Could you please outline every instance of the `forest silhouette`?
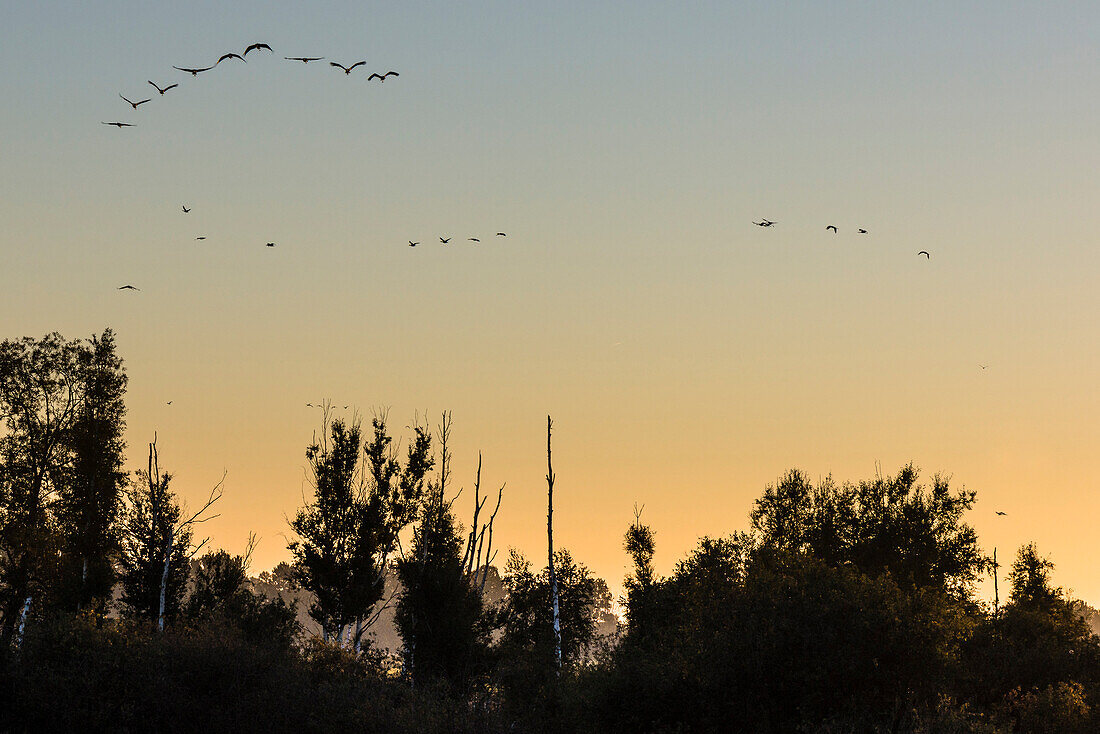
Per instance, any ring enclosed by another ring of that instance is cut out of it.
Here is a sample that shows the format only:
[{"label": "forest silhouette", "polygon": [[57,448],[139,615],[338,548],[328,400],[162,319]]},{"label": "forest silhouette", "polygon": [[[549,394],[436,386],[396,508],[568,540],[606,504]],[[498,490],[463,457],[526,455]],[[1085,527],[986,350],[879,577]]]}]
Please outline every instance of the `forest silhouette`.
[{"label": "forest silhouette", "polygon": [[[638,509],[621,542],[633,566],[617,606],[606,583],[552,539],[551,425],[547,420],[547,566],[526,559],[492,531],[499,511],[507,512],[507,488],[481,488],[479,461],[469,522],[459,518],[450,470],[449,413],[434,427],[416,424],[403,442],[380,413],[367,424],[325,411],[305,454],[311,490],[289,518],[289,562],[251,578],[248,557],[208,547],[200,529],[219,510],[220,481],[197,508],[183,508],[151,435],[143,470],[125,472],[126,371],[110,331],[71,341],[57,333],[0,342],[0,731],[165,732],[975,732],[1100,732],[1100,616],[1052,582],[1053,563],[1029,542],[1004,569],[984,553],[968,520],[977,493],[955,487],[941,474],[923,481],[915,465],[855,482],[817,481],[793,469],[759,495],[744,528],[721,538],[705,537],[664,577],[653,566],[658,533]],[[1009,582],[991,603],[978,597],[977,584],[989,575]]]}]

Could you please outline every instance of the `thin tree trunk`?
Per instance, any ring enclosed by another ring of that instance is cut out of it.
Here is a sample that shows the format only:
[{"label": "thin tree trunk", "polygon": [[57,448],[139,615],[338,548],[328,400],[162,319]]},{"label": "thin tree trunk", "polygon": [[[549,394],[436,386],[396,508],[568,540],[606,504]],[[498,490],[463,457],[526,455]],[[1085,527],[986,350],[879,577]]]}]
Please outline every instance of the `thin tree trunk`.
[{"label": "thin tree trunk", "polygon": [[162,633],[164,629],[166,598],[166,590],[169,573],[169,568],[173,545],[175,527],[169,529],[169,531],[160,588],[159,600],[158,629]]},{"label": "thin tree trunk", "polygon": [[554,566],[554,551],[552,529],[553,495],[554,474],[552,469],[551,456],[551,433],[552,423],[551,418],[548,414],[547,421],[547,448],[548,470],[547,476],[548,488],[548,519],[547,523],[548,535],[548,565],[552,602],[553,624],[555,644],[555,656],[556,666],[559,672],[562,665],[562,649],[559,610],[559,604],[558,589]]},{"label": "thin tree trunk", "polygon": [[21,650],[24,634],[26,620],[29,614],[32,602],[32,596],[28,595],[26,598],[21,611],[15,638],[15,646],[17,650]]},{"label": "thin tree trunk", "polygon": [[993,576],[995,597],[994,602],[994,617],[996,618],[998,614],[999,608],[998,581],[998,566],[996,552],[996,548],[994,548],[993,557]]}]

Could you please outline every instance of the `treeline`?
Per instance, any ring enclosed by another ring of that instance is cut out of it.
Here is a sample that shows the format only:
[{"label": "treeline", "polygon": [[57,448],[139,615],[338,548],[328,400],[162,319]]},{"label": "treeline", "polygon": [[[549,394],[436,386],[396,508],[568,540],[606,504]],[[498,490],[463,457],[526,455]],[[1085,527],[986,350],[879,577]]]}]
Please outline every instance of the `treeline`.
[{"label": "treeline", "polygon": [[[248,555],[209,549],[199,537],[202,522],[217,511],[220,482],[194,512],[182,509],[151,442],[144,470],[124,472],[125,372],[109,330],[88,340],[68,341],[56,334],[0,343],[0,731],[540,732],[1100,732],[1100,642],[1085,621],[1093,611],[1051,583],[1052,564],[1031,543],[1020,548],[1006,575],[983,553],[966,519],[976,497],[938,476],[923,484],[913,466],[857,483],[812,482],[793,470],[756,500],[746,531],[703,540],[664,578],[653,569],[656,535],[638,513],[625,535],[624,549],[633,563],[616,635],[597,634],[612,614],[608,586],[561,548],[541,570],[513,550],[500,564],[493,528],[505,489],[482,490],[479,469],[464,499],[473,509],[467,526],[457,516],[446,414],[437,430],[415,425],[402,451],[381,414],[369,424],[325,417],[306,453],[313,493],[291,519],[290,564],[250,580]],[[983,603],[974,593],[978,581],[990,572],[1009,581],[1003,602]],[[392,652],[374,644],[373,632],[383,617],[395,627],[400,645]],[[303,599],[316,635],[303,630],[296,606]]]}]

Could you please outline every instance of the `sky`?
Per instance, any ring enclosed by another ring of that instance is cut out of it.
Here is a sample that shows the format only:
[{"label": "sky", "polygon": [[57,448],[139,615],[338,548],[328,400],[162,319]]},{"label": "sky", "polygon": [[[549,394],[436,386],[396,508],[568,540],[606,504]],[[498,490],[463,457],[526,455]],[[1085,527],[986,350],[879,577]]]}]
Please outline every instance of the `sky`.
[{"label": "sky", "polygon": [[[1100,604],[1097,552],[1100,322],[1100,95],[1100,6],[1090,2],[424,3],[264,2],[18,2],[0,13],[0,336],[89,336],[111,326],[129,375],[128,464],[139,469],[152,437],[182,499],[195,506],[226,471],[221,516],[204,526],[213,544],[238,553],[255,531],[254,571],[287,559],[288,520],[309,496],[304,452],[321,420],[306,404],[331,399],[346,414],[387,410],[394,431],[453,412],[454,485],[470,491],[480,450],[485,488],[507,483],[495,537],[538,561],[545,557],[545,420],[554,416],[555,539],[618,591],[629,568],[621,541],[637,504],[656,533],[658,571],[667,572],[703,537],[746,529],[753,500],[790,468],[853,482],[912,463],[979,494],[969,520],[1003,562],[1029,540],[1057,563],[1054,581]],[[273,46],[194,78],[171,67],[205,66],[256,41]],[[327,62],[368,62],[346,76]],[[390,70],[400,73],[381,84],[366,75]],[[180,86],[159,96],[146,81]],[[151,101],[133,111],[118,95]],[[324,56],[307,66],[283,56]]]}]

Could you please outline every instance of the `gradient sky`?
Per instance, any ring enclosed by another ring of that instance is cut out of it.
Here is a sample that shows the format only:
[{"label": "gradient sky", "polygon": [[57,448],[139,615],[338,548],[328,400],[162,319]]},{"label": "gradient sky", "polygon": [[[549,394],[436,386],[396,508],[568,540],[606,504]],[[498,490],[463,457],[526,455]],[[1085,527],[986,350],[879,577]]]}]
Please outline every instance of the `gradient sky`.
[{"label": "gradient sky", "polygon": [[[394,428],[453,410],[456,485],[470,486],[480,448],[486,486],[508,483],[495,537],[539,560],[545,554],[545,415],[555,417],[556,539],[618,590],[628,566],[620,542],[638,502],[657,533],[659,571],[667,571],[703,536],[745,529],[752,501],[788,468],[855,481],[909,462],[979,493],[970,521],[1004,560],[1031,539],[1057,563],[1056,582],[1100,603],[1097,553],[1100,338],[1100,7],[1094,2],[936,2],[580,3],[264,2],[12,3],[0,15],[0,337],[62,333],[72,339],[113,327],[129,373],[129,464],[141,467],[152,432],[179,494],[193,504],[228,470],[220,517],[206,526],[214,545],[240,552],[250,529],[260,535],[255,571],[286,558],[286,520],[303,501],[305,448],[321,417],[306,402],[388,407]],[[260,40],[276,49],[193,78],[171,68],[205,64]],[[401,73],[383,86],[325,67],[328,59]],[[296,54],[328,57],[308,67],[281,59]],[[160,98],[145,80],[181,85]],[[155,98],[134,112],[116,95],[143,98]],[[123,131],[99,124],[114,119],[138,124]],[[750,224],[760,216],[779,222],[768,230]]]}]

